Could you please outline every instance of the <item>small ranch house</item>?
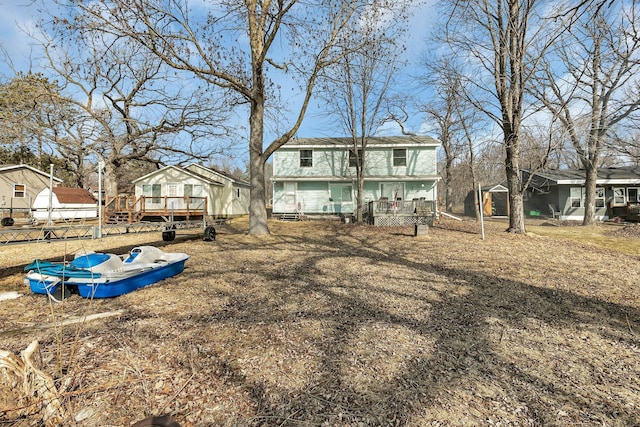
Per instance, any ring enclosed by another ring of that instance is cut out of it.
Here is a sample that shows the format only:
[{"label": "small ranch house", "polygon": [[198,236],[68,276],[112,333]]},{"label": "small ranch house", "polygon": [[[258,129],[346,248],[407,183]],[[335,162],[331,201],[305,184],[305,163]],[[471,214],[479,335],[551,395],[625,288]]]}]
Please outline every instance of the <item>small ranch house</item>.
[{"label": "small ranch house", "polygon": [[[566,220],[583,220],[585,211],[585,170],[555,170],[534,173],[531,184],[525,195],[524,204],[525,212],[538,211],[551,217]],[[617,168],[598,168],[598,177],[596,183],[596,218],[603,220],[617,217],[638,220],[640,212],[640,167],[621,167]],[[529,172],[523,170],[523,180],[528,178]]]},{"label": "small ranch house", "polygon": [[[291,213],[344,215],[353,213],[356,207],[356,174],[350,138],[297,138],[290,141],[276,151],[273,158],[273,215]],[[438,183],[436,151],[440,145],[439,141],[425,136],[398,136],[393,137],[372,137],[368,139],[365,157],[364,199],[368,206],[374,207],[373,202],[384,204],[384,210],[398,214],[404,209],[415,213],[415,201],[429,203],[434,212]]]},{"label": "small ranch house", "polygon": [[[27,216],[31,210],[32,204],[38,194],[44,189],[49,187],[50,183],[50,175],[33,167],[23,164],[18,165],[0,165],[0,207],[3,216],[14,215],[14,211],[23,212],[23,216]],[[53,177],[53,185],[56,186],[63,182],[60,178]]]},{"label": "small ranch house", "polygon": [[189,211],[220,218],[247,214],[249,205],[249,187],[248,183],[217,171],[195,164],[191,164],[186,167],[168,166],[143,176],[134,180],[136,203],[143,199],[145,204],[142,208],[146,213],[161,212],[180,212]]}]

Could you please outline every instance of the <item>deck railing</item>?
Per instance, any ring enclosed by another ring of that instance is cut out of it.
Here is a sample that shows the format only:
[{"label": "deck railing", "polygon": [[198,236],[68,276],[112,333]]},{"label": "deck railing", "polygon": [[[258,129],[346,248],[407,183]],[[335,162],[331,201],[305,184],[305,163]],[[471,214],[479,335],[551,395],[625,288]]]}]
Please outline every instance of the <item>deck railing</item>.
[{"label": "deck railing", "polygon": [[423,200],[419,199],[415,200],[386,200],[382,199],[382,200],[368,202],[365,206],[364,213],[372,215],[407,215],[416,214],[416,212],[422,212],[426,211],[435,212],[435,203],[430,200]]},{"label": "deck railing", "polygon": [[180,216],[203,215],[207,215],[207,198],[186,196],[177,197],[169,196],[142,196],[138,197],[127,195],[123,195],[112,198],[106,197],[105,204],[103,210],[105,219],[113,215],[124,214],[128,216],[128,221],[131,222],[145,216],[151,216],[156,215],[167,216],[173,213]]}]

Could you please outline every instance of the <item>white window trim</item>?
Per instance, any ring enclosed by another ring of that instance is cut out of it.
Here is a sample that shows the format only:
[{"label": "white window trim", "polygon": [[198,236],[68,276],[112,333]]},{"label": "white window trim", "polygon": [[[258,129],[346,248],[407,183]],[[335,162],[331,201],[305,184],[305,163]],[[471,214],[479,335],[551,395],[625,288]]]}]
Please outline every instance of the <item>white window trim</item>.
[{"label": "white window trim", "polygon": [[[20,199],[26,198],[27,191],[27,187],[26,184],[18,183],[14,183],[13,186],[13,198]],[[22,196],[16,196],[16,187],[18,186],[22,186],[23,189],[20,191],[22,194]]]},{"label": "white window trim", "polygon": [[[406,167],[407,165],[407,149],[405,148],[396,148],[392,149],[392,163],[394,167]],[[399,159],[403,158],[402,159],[404,160],[404,164],[400,165],[395,165],[396,158]],[[395,154],[396,151],[404,151],[404,156],[402,157],[396,157]]]},{"label": "white window trim", "polygon": [[[313,150],[311,149],[300,149],[299,152],[299,165],[302,169],[303,168],[313,167]],[[312,156],[308,157],[304,157],[303,158],[302,153],[307,151],[310,152]],[[307,164],[303,165],[303,159],[306,160],[310,159],[310,164],[306,165]]]},{"label": "white window trim", "polygon": [[[569,206],[572,208],[584,208],[584,197],[585,191],[584,187],[570,187],[569,194]],[[573,191],[574,190],[579,190],[580,192],[579,202],[579,206],[574,206],[573,201],[578,198],[572,195]]]}]

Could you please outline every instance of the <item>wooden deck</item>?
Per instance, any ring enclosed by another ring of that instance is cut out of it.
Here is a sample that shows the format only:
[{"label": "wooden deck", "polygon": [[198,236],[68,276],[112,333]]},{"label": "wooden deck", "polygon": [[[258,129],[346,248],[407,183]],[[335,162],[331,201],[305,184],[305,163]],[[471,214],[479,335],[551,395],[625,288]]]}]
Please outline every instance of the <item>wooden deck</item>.
[{"label": "wooden deck", "polygon": [[105,224],[117,224],[126,223],[130,224],[142,221],[161,221],[184,220],[195,220],[204,218],[207,214],[207,197],[171,197],[167,196],[153,197],[141,196],[137,198],[134,196],[118,196],[113,198],[107,197],[103,209],[103,216]]}]

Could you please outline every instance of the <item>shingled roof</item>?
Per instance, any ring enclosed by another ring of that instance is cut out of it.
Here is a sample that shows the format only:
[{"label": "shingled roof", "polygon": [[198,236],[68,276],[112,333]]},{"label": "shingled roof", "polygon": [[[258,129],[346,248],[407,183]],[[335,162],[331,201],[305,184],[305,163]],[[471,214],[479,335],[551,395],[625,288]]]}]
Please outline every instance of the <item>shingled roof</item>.
[{"label": "shingled roof", "polygon": [[96,199],[93,196],[88,190],[79,188],[59,187],[53,187],[53,192],[56,196],[58,200],[61,204],[92,204],[96,203]]}]

